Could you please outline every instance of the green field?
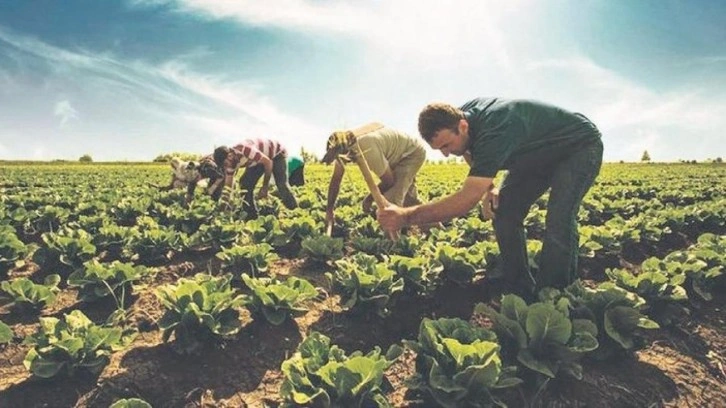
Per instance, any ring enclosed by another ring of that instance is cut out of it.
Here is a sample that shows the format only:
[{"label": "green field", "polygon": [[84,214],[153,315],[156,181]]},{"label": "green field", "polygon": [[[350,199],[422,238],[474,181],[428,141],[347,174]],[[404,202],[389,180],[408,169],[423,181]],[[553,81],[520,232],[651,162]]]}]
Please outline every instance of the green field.
[{"label": "green field", "polygon": [[[268,406],[357,406],[476,407],[500,402],[512,406],[585,406],[589,407],[712,406],[726,400],[726,326],[724,322],[726,255],[726,166],[715,164],[606,164],[580,210],[580,280],[564,291],[546,291],[531,305],[505,292],[496,279],[499,252],[491,222],[482,220],[478,210],[425,233],[414,228],[391,242],[359,205],[368,192],[357,168],[349,167],[340,193],[332,239],[323,235],[327,188],[332,166],[307,165],[305,187],[294,187],[300,208],[288,211],[275,196],[259,202],[261,218],[245,223],[238,190],[232,193],[233,210],[224,211],[199,189],[191,206],[184,206],[184,191],[159,192],[148,183],[168,184],[169,170],[166,164],[0,163],[0,407],[107,407],[121,398],[141,398],[155,407]],[[469,170],[465,165],[426,164],[417,179],[419,197],[427,202],[457,190]],[[525,221],[531,267],[535,274],[545,228],[546,196],[536,202]]]}]

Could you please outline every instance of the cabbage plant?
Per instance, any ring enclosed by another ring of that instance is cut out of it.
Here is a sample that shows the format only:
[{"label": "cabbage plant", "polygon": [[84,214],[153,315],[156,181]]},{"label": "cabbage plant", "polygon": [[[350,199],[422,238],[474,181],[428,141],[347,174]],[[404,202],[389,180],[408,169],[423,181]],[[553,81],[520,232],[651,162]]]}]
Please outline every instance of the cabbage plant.
[{"label": "cabbage plant", "polygon": [[311,332],[299,346],[293,356],[282,363],[281,369],[285,378],[281,386],[280,393],[283,399],[282,407],[288,408],[306,406],[338,408],[357,407],[393,407],[386,399],[384,392],[390,388],[390,384],[385,380],[384,372],[401,354],[401,348],[396,345],[391,346],[385,355],[381,354],[381,349],[377,347],[367,354],[357,351],[348,356],[337,345],[331,345],[329,338],[317,332]]},{"label": "cabbage plant", "polygon": [[404,341],[404,345],[417,353],[415,362],[416,372],[407,382],[410,388],[418,390],[438,406],[449,408],[464,407],[487,407],[500,402],[493,393],[497,389],[512,387],[522,382],[515,377],[516,367],[503,367],[499,354],[500,348],[495,333],[457,318],[442,318],[435,320],[424,318],[420,324],[417,341]]},{"label": "cabbage plant", "polygon": [[43,378],[49,378],[62,373],[72,374],[79,370],[85,370],[98,375],[109,362],[111,353],[124,349],[135,338],[135,332],[117,327],[105,327],[96,325],[79,310],[75,310],[60,319],[53,317],[40,317],[40,326],[37,332],[24,340],[24,344],[28,344],[34,347],[28,351],[24,360],[25,367],[35,376]]},{"label": "cabbage plant", "polygon": [[214,341],[238,332],[241,327],[238,308],[243,304],[244,300],[241,295],[237,295],[235,290],[230,287],[231,275],[215,277],[204,274],[197,274],[193,279],[181,278],[176,285],[165,285],[157,289],[156,295],[167,310],[157,324],[163,332],[163,341],[167,343],[174,334],[175,349],[183,354],[195,353],[206,341]]},{"label": "cabbage plant", "polygon": [[27,247],[16,235],[14,228],[7,226],[0,226],[0,277],[7,276],[8,271],[13,268],[22,265],[23,259],[27,253]]},{"label": "cabbage plant", "polygon": [[378,262],[375,257],[365,254],[357,254],[351,257],[337,261],[335,273],[326,273],[326,276],[340,292],[342,305],[345,310],[372,311],[381,316],[387,315],[395,294],[402,291],[404,287],[404,280],[396,275],[386,262]]},{"label": "cabbage plant", "polygon": [[124,263],[117,261],[107,264],[100,263],[96,259],[85,263],[83,267],[78,269],[69,275],[68,280],[68,286],[78,288],[78,298],[85,302],[93,302],[110,295],[116,299],[119,306],[123,305],[125,296],[131,293],[132,284],[140,280],[148,273],[148,269],[143,266],[135,266],[130,263]]},{"label": "cabbage plant", "polygon": [[274,325],[279,325],[289,318],[300,316],[307,312],[307,308],[303,307],[303,303],[318,296],[316,288],[306,280],[295,277],[289,277],[283,282],[273,278],[253,278],[246,274],[242,274],[242,279],[246,286],[250,289],[251,293],[243,296],[245,304],[255,316],[261,316]]},{"label": "cabbage plant", "polygon": [[[589,319],[597,325],[598,342],[599,346],[592,354],[595,358],[604,359],[616,354],[637,349],[643,344],[638,334],[639,330],[646,329],[656,329],[660,327],[656,322],[646,317],[642,312],[645,302],[641,297],[636,294],[619,287],[612,282],[604,282],[593,288],[586,287],[579,280],[563,290],[571,305],[572,310],[571,317],[579,319]],[[553,294],[558,291],[552,290]]]},{"label": "cabbage plant", "polygon": [[598,332],[597,326],[589,319],[570,319],[569,302],[561,297],[556,304],[548,301],[527,305],[522,298],[510,294],[502,297],[500,310],[498,311],[484,304],[478,304],[475,308],[475,313],[483,313],[493,321],[493,327],[501,342],[505,356],[516,360],[523,366],[541,376],[553,379],[561,373],[566,373],[578,379],[582,379],[582,367],[578,361],[586,354],[598,348],[597,336]]},{"label": "cabbage plant", "polygon": [[258,244],[237,245],[224,249],[215,255],[221,262],[222,267],[226,270],[233,272],[237,278],[243,273],[249,273],[254,277],[266,273],[270,264],[280,258],[273,250],[273,247],[266,243],[260,243]]},{"label": "cabbage plant", "polygon": [[305,238],[301,244],[301,255],[315,262],[325,263],[325,262],[338,260],[343,257],[343,249],[344,243],[343,239],[330,237],[323,235]]},{"label": "cabbage plant", "polygon": [[46,277],[43,284],[37,284],[25,277],[15,279],[8,281],[1,281],[0,288],[3,292],[0,297],[9,300],[9,305],[22,311],[38,311],[53,304],[59,291],[58,285],[61,279],[58,274],[53,274]]},{"label": "cabbage plant", "polygon": [[42,238],[45,245],[40,247],[33,255],[33,261],[37,264],[45,268],[58,267],[65,270],[74,269],[81,266],[84,262],[89,260],[96,255],[96,248],[92,242],[92,237],[86,231],[79,229],[63,229],[56,233],[43,233]]}]

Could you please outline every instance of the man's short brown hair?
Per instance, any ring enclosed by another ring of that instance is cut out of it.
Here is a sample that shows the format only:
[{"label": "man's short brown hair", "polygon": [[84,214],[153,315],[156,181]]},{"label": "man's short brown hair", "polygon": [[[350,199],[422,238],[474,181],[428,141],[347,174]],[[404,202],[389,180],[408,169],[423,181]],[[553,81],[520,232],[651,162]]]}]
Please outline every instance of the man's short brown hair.
[{"label": "man's short brown hair", "polygon": [[438,131],[444,129],[449,129],[457,133],[459,121],[464,118],[463,112],[459,109],[451,105],[443,103],[433,103],[426,106],[419,115],[418,124],[418,130],[422,137],[429,143]]}]

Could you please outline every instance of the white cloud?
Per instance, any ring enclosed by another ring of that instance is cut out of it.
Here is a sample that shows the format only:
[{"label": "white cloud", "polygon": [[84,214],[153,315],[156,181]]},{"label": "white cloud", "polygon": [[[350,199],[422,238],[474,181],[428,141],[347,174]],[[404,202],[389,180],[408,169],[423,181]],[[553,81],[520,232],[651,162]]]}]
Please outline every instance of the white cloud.
[{"label": "white cloud", "polygon": [[[455,62],[459,66],[472,64],[483,59],[492,61],[502,68],[511,67],[510,51],[505,45],[506,37],[527,35],[526,24],[513,29],[510,18],[526,15],[521,11],[534,7],[534,0],[511,0],[504,2],[493,0],[469,0],[450,3],[434,0],[359,1],[355,2],[338,1],[278,0],[273,4],[252,0],[130,0],[130,4],[137,6],[157,6],[161,4],[172,5],[177,11],[213,19],[233,19],[244,25],[336,36],[346,35],[353,39],[358,39],[397,60],[413,58],[419,61],[425,61],[429,69],[435,66],[448,67]],[[471,51],[464,59],[461,50]],[[510,28],[506,33],[502,26]]]},{"label": "white cloud", "polygon": [[[53,46],[38,40],[8,32],[0,27],[0,38],[25,54],[46,63],[52,70],[62,72],[57,76],[50,75],[43,81],[59,81],[63,83],[82,84],[95,93],[90,98],[100,98],[107,107],[108,118],[84,116],[88,125],[105,128],[104,132],[138,136],[142,145],[152,142],[142,134],[160,134],[172,132],[184,132],[174,138],[229,143],[241,142],[244,138],[263,136],[276,137],[292,149],[299,149],[303,136],[323,134],[319,129],[303,120],[285,113],[257,91],[258,85],[231,81],[193,71],[180,61],[171,61],[157,66],[138,61],[123,61],[109,54],[96,54],[86,51],[73,52]],[[78,110],[67,99],[55,103],[53,114],[60,119],[61,126],[78,117]],[[135,110],[137,117],[126,117],[117,114],[122,107]],[[174,146],[153,146],[159,150],[175,150]],[[179,129],[182,121],[190,125],[191,129]],[[134,127],[117,128],[124,123],[129,123]],[[212,144],[204,143],[202,148],[211,150]],[[38,150],[33,157],[44,154],[44,150]],[[165,123],[153,123],[162,117]]]},{"label": "white cloud", "polygon": [[72,106],[68,100],[63,100],[56,103],[54,108],[53,115],[60,118],[60,126],[62,127],[66,125],[68,121],[78,119],[78,113],[76,109]]}]

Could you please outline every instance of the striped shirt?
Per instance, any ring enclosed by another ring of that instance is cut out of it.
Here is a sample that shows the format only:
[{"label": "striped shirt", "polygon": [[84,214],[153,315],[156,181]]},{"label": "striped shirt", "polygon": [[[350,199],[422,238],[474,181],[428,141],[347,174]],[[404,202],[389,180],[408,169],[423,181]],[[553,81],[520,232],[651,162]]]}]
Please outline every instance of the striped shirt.
[{"label": "striped shirt", "polygon": [[286,155],[286,150],[278,141],[262,138],[256,138],[254,139],[249,139],[231,148],[224,162],[224,169],[227,174],[234,174],[237,168],[254,166],[260,163],[263,156],[272,160],[279,155]]}]

